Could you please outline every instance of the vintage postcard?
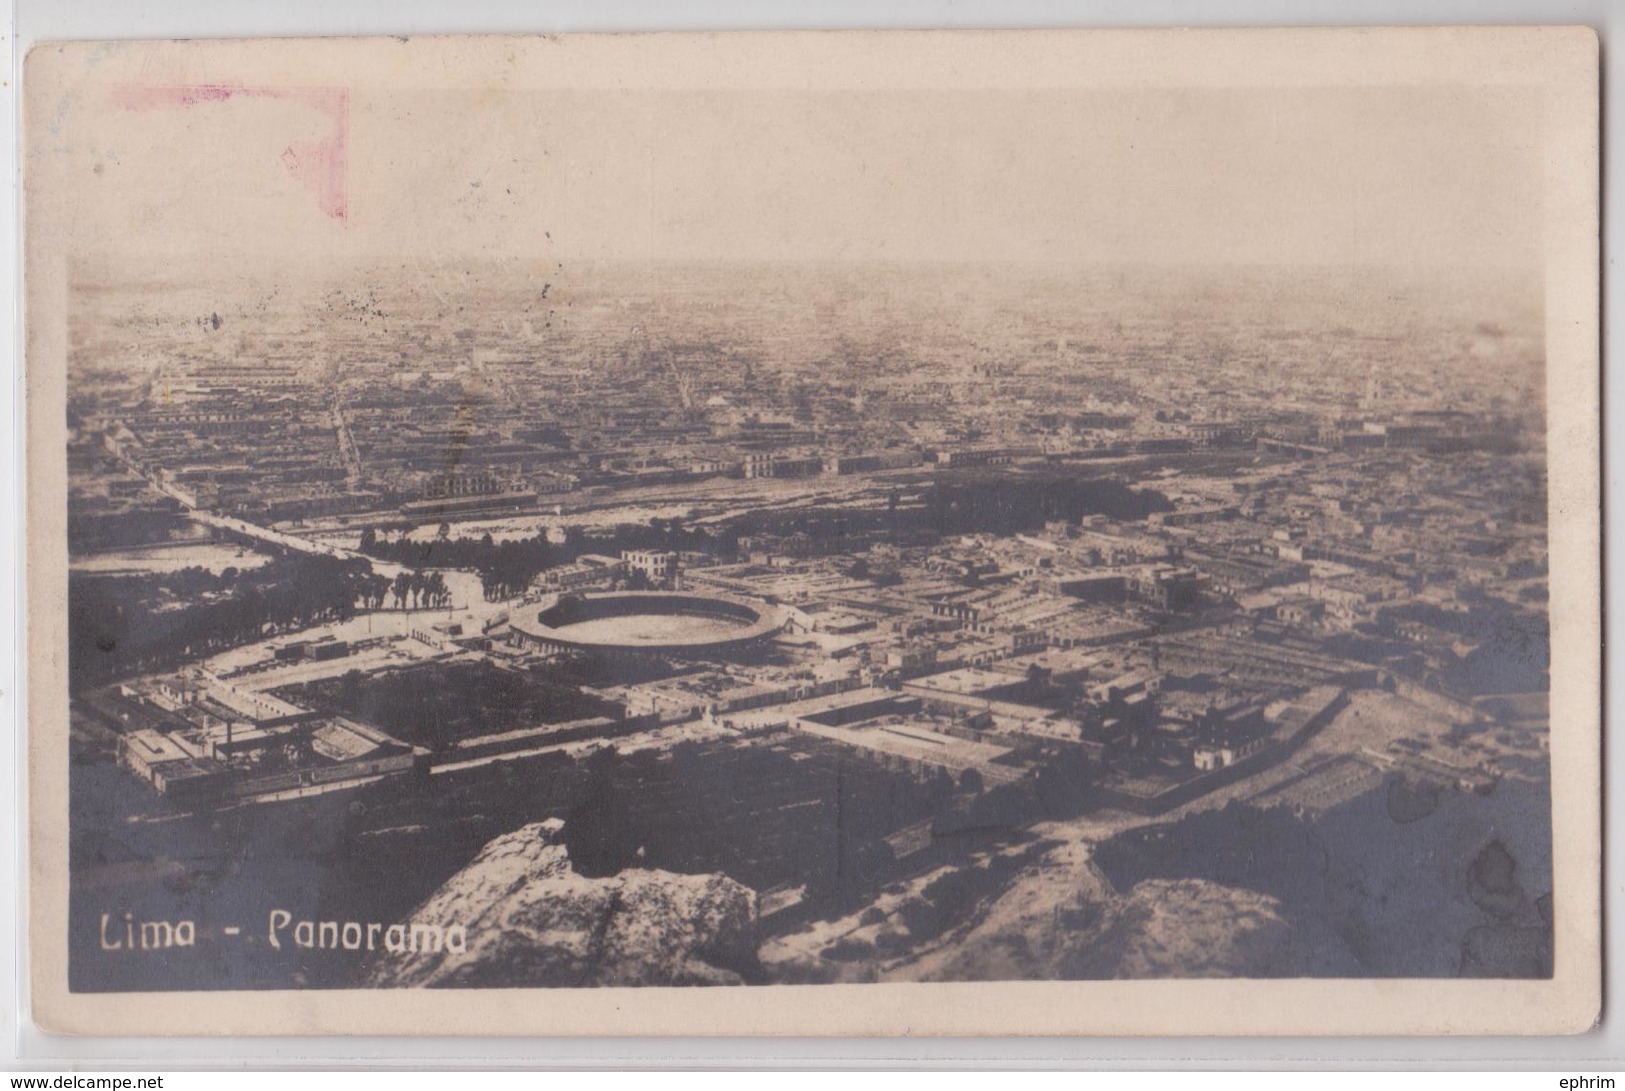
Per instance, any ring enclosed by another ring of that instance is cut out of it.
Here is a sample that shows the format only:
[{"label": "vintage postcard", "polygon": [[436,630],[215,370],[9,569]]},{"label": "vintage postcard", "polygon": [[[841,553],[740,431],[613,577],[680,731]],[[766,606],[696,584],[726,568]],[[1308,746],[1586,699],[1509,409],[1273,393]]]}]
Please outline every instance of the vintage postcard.
[{"label": "vintage postcard", "polygon": [[67,1034],[1541,1034],[1587,1030],[1601,1006],[1597,40],[1585,28],[1318,31],[924,32],[44,43],[27,56],[25,133],[30,1003],[39,1026]]}]

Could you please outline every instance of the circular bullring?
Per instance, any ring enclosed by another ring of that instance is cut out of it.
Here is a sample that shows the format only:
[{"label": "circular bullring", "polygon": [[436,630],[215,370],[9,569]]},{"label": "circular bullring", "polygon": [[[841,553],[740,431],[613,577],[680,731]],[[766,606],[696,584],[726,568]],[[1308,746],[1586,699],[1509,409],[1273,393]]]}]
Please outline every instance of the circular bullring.
[{"label": "circular bullring", "polygon": [[730,596],[679,592],[628,591],[624,592],[568,593],[545,598],[536,609],[514,617],[509,626],[526,644],[543,651],[589,651],[603,653],[689,656],[702,656],[740,651],[769,638],[782,629],[785,619],[776,608]]}]

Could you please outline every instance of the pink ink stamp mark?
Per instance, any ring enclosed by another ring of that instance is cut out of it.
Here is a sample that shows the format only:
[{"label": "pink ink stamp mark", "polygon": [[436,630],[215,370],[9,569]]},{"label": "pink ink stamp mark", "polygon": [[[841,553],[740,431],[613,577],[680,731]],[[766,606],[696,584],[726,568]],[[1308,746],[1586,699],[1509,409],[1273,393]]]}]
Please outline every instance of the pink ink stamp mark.
[{"label": "pink ink stamp mark", "polygon": [[279,156],[286,171],[310,190],[323,214],[348,225],[347,165],[349,96],[347,89],[311,87],[249,87],[224,84],[191,85],[122,85],[114,89],[115,100],[125,109],[140,111],[183,108],[229,101],[234,98],[268,98],[303,103],[328,117],[332,126],[327,136],[311,141],[293,141]]}]

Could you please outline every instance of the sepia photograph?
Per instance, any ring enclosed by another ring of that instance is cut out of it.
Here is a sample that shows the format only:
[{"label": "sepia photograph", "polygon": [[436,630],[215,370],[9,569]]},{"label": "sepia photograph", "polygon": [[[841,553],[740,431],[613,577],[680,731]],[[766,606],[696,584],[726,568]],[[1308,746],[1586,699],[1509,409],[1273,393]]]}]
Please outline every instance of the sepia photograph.
[{"label": "sepia photograph", "polygon": [[820,1033],[1028,1033],[1549,1032],[1589,1027],[1600,997],[1596,39],[1586,30],[736,35],[42,44],[28,56],[25,118],[33,993],[45,1021],[79,1033]]}]

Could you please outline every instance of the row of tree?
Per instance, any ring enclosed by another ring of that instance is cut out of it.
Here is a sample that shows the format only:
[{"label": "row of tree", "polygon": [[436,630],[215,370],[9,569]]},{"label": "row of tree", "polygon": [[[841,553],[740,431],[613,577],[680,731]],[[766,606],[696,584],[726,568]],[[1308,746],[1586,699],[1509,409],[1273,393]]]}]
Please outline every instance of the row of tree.
[{"label": "row of tree", "polygon": [[904,509],[901,493],[893,491],[884,510],[757,511],[734,520],[730,526],[689,527],[681,518],[653,517],[646,523],[622,524],[587,536],[580,527],[566,527],[557,543],[545,531],[530,537],[497,542],[489,532],[479,537],[452,537],[450,524],[442,524],[433,540],[413,539],[402,526],[364,529],[358,547],[366,555],[416,569],[464,569],[478,572],[488,601],[521,595],[545,569],[571,563],[585,553],[619,554],[631,550],[662,550],[732,557],[740,551],[740,535],[805,537],[812,552],[819,555],[864,549],[879,539],[895,539],[913,524],[944,535],[983,531],[1011,532],[1039,527],[1052,518],[1073,522],[1082,514],[1101,512],[1129,521],[1172,507],[1166,498],[1152,490],[1135,490],[1116,480],[1053,475],[1014,481],[993,475],[935,484],[924,491],[923,505]]},{"label": "row of tree", "polygon": [[729,552],[737,549],[737,537],[729,533],[687,528],[680,519],[656,518],[645,524],[629,524],[616,527],[590,539],[577,526],[564,529],[562,542],[553,542],[545,532],[525,538],[496,541],[489,532],[478,538],[450,536],[450,526],[443,525],[433,540],[383,537],[375,527],[363,530],[358,548],[369,556],[417,569],[447,568],[473,570],[480,575],[486,600],[507,599],[523,593],[545,569],[574,562],[581,554],[599,552],[614,556],[629,550]]},{"label": "row of tree", "polygon": [[[360,550],[370,556],[414,569],[460,569],[477,571],[481,577],[484,593],[488,600],[511,597],[523,592],[542,570],[572,560],[571,535],[566,535],[566,546],[556,546],[544,534],[497,543],[489,533],[479,538],[450,538],[449,527],[442,526],[442,533],[432,540],[414,540],[403,535],[395,539],[384,538],[373,528],[367,528],[361,535]],[[441,580],[437,587],[402,587],[398,578],[394,590],[413,596],[415,590],[426,593],[432,606],[436,590],[444,591],[443,577],[430,571],[424,578]]]},{"label": "row of tree", "polygon": [[450,604],[450,590],[441,572],[422,572],[404,569],[393,578],[371,572],[356,583],[357,604],[363,609],[384,609],[386,602],[392,602],[395,609],[413,609],[442,607]]},{"label": "row of tree", "polygon": [[387,589],[391,581],[373,573],[367,561],[291,553],[256,569],[229,569],[217,575],[200,568],[147,576],[69,575],[70,681],[74,687],[101,684],[134,671],[158,669],[287,630],[348,618],[375,600],[381,580]]}]

